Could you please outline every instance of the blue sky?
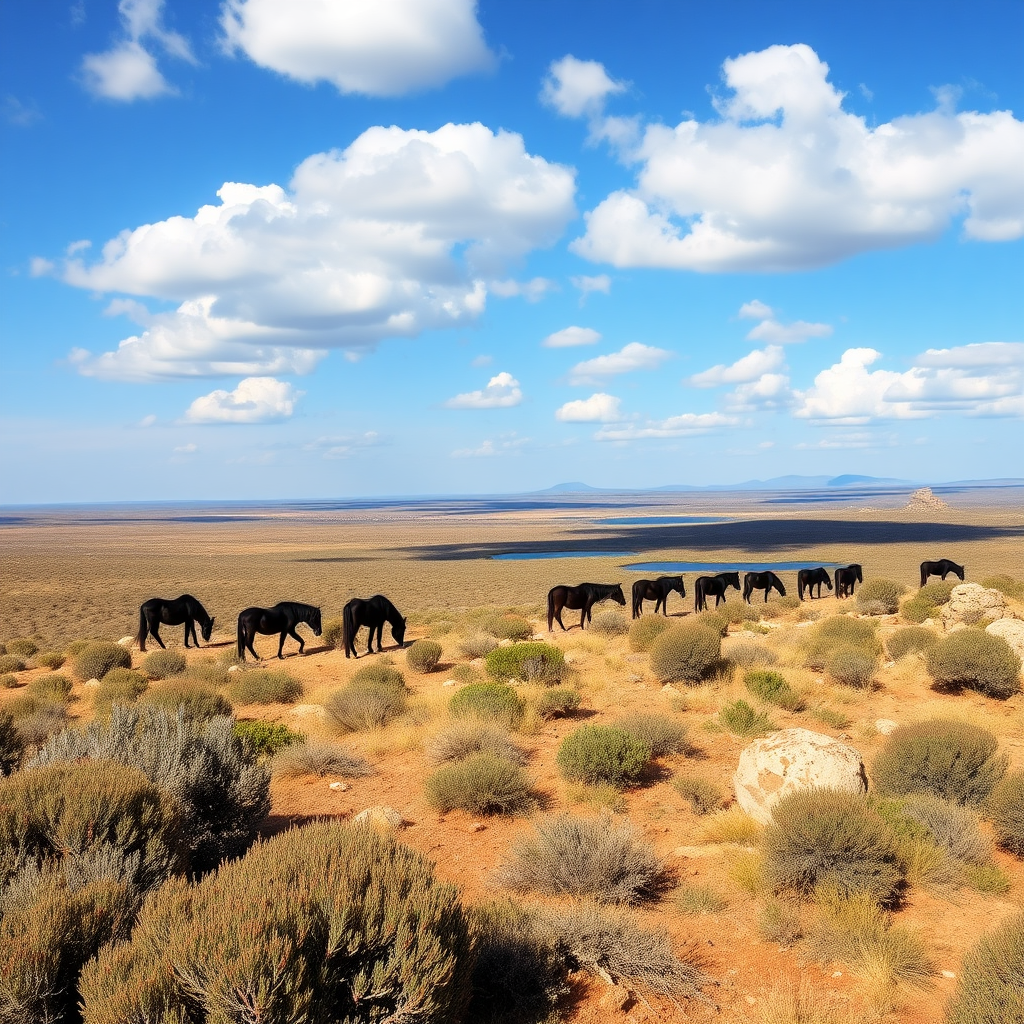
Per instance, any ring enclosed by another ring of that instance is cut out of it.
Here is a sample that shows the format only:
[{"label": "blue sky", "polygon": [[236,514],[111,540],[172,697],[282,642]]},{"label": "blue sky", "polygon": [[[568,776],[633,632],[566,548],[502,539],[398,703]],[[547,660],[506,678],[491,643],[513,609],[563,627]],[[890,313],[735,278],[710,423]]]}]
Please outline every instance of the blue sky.
[{"label": "blue sky", "polygon": [[522,491],[573,479],[608,487],[725,483],[785,474],[860,473],[928,481],[1022,475],[1024,408],[1024,79],[1024,5],[1013,3],[773,3],[232,0],[84,0],[5,5],[2,50],[3,235],[0,502],[302,497]]}]

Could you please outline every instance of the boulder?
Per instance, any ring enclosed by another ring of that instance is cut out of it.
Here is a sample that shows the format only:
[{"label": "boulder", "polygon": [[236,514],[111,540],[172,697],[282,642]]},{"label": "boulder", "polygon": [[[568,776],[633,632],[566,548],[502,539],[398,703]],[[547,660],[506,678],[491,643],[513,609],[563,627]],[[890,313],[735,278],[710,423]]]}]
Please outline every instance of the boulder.
[{"label": "boulder", "polygon": [[946,631],[965,625],[969,626],[1003,618],[1006,613],[1005,598],[999,590],[987,589],[973,583],[963,583],[954,587],[949,600],[941,609],[942,624]]},{"label": "boulder", "polygon": [[352,824],[357,825],[365,824],[377,828],[392,830],[399,829],[403,825],[404,820],[400,812],[388,806],[378,805],[363,810],[353,817]]},{"label": "boulder", "polygon": [[776,732],[751,744],[742,751],[733,781],[737,801],[741,809],[763,824],[770,822],[772,808],[782,797],[792,792],[812,788],[830,788],[862,794],[867,790],[867,780],[860,753],[853,748],[826,735],[799,728]]},{"label": "boulder", "polygon": [[1000,618],[986,625],[986,632],[1001,637],[1005,641],[1024,662],[1024,621],[1011,618]]},{"label": "boulder", "polygon": [[881,718],[875,721],[875,729],[882,735],[887,736],[892,734],[898,727],[898,722],[888,719]]}]

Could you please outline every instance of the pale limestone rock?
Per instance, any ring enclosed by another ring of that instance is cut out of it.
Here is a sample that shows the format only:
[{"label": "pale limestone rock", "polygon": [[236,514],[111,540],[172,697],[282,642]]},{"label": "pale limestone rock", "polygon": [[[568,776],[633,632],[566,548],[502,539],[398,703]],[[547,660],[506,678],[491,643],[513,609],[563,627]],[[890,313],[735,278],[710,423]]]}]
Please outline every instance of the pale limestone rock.
[{"label": "pale limestone rock", "polygon": [[792,792],[813,788],[830,788],[861,794],[868,788],[861,756],[855,749],[828,736],[803,729],[795,728],[777,732],[751,744],[741,753],[737,770],[733,778],[737,801],[741,809],[763,824],[770,822],[772,808],[782,797]]},{"label": "pale limestone rock", "polygon": [[359,812],[352,820],[352,825],[361,825],[365,824],[377,828],[392,830],[400,828],[404,820],[400,812],[390,807],[382,805],[376,805]]},{"label": "pale limestone rock", "polygon": [[876,730],[882,735],[887,736],[894,732],[899,727],[897,722],[887,719],[878,719],[875,723]]},{"label": "pale limestone rock", "polygon": [[129,648],[133,646],[135,642],[135,637],[131,636],[126,636],[119,639],[117,643],[123,647]]},{"label": "pale limestone rock", "polygon": [[325,714],[325,709],[322,705],[314,704],[300,704],[291,709],[291,714],[300,717],[306,717],[310,716],[317,717],[323,717]]},{"label": "pale limestone rock", "polygon": [[228,667],[228,673],[236,673],[242,671],[241,665],[233,664]]},{"label": "pale limestone rock", "polygon": [[100,680],[96,678],[91,678],[83,684],[83,688],[95,688],[100,686]]},{"label": "pale limestone rock", "polygon": [[1002,618],[992,622],[986,626],[986,633],[1001,637],[1014,651],[1024,661],[1024,621],[1008,618]]},{"label": "pale limestone rock", "polygon": [[941,615],[943,626],[949,632],[956,626],[981,624],[979,623],[1003,618],[1006,613],[1005,598],[999,590],[987,589],[973,583],[961,583],[953,588],[948,602],[942,606]]}]

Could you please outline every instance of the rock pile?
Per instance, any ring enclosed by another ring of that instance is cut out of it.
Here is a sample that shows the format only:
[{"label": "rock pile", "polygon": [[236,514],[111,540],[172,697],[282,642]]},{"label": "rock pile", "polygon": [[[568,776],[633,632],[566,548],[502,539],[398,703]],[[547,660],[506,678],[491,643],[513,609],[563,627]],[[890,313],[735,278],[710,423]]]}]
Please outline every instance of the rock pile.
[{"label": "rock pile", "polygon": [[954,587],[947,603],[942,606],[941,613],[942,625],[947,632],[965,626],[982,625],[993,620],[1001,619],[1007,614],[1004,595],[998,590],[985,588],[973,583],[963,583]]}]

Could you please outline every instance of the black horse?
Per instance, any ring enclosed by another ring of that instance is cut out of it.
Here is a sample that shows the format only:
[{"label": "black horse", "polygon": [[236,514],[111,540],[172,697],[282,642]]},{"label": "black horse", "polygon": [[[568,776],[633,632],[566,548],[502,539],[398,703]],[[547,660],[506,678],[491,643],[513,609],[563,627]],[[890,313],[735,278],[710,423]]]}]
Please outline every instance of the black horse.
[{"label": "black horse", "polygon": [[924,587],[929,576],[941,576],[943,581],[949,573],[953,573],[963,582],[965,575],[965,568],[949,559],[942,559],[935,561],[923,561],[920,566],[920,586]]},{"label": "black horse", "polygon": [[749,605],[753,591],[764,590],[764,600],[767,604],[769,594],[772,589],[777,590],[782,597],[787,595],[783,584],[779,577],[772,571],[763,571],[761,572],[747,572],[744,577],[743,598]]},{"label": "black horse", "polygon": [[636,619],[642,615],[642,605],[644,600],[655,600],[655,615],[661,609],[663,615],[667,615],[667,598],[670,592],[675,591],[685,598],[685,588],[682,576],[663,576],[653,580],[637,580],[632,587],[632,617]]},{"label": "black horse", "polygon": [[805,589],[812,600],[815,596],[813,592],[815,585],[818,591],[817,598],[821,598],[821,585],[826,585],[829,591],[833,591],[833,585],[828,571],[822,567],[817,568],[799,570],[797,578],[799,600],[803,601]]},{"label": "black horse", "polygon": [[320,608],[296,602],[280,602],[271,608],[251,607],[244,610],[237,617],[237,651],[239,660],[244,661],[246,648],[259,660],[259,656],[253,645],[255,635],[280,633],[278,659],[283,658],[283,645],[288,634],[298,641],[300,656],[304,650],[304,642],[295,627],[300,623],[306,623],[313,629],[314,635],[319,637],[322,633],[321,614]]},{"label": "black horse", "polygon": [[726,589],[730,587],[740,590],[739,575],[738,571],[718,573],[714,576],[704,576],[698,577],[695,583],[695,611],[702,611],[707,609],[707,598],[713,594],[716,599],[715,607],[726,600],[725,593]]},{"label": "black horse", "polygon": [[160,624],[177,625],[184,623],[184,647],[189,648],[189,635],[198,649],[199,645],[194,623],[199,622],[203,640],[208,642],[211,636],[214,620],[198,600],[187,593],[174,600],[167,600],[156,598],[149,600],[140,606],[139,619],[139,629],[136,639],[141,651],[145,653],[147,635],[152,635],[161,648],[166,649],[158,631]]},{"label": "black horse", "polygon": [[855,584],[863,582],[862,565],[855,563],[844,567],[837,568],[835,572],[835,592],[837,598],[844,598],[854,595]]},{"label": "black horse", "polygon": [[392,637],[399,647],[403,647],[406,627],[406,621],[388,598],[379,594],[367,599],[354,598],[345,605],[343,612],[343,636],[346,659],[351,656],[359,657],[354,644],[360,627],[367,626],[369,630],[369,639],[367,653],[372,655],[374,632],[377,636],[378,654],[382,649],[382,634],[385,621],[391,626]]},{"label": "black horse", "polygon": [[565,628],[561,618],[562,609],[581,610],[580,628],[584,629],[584,623],[591,621],[593,604],[609,599],[620,605],[625,605],[626,601],[620,584],[583,583],[573,587],[562,585],[553,587],[549,592],[547,598],[547,614],[548,632],[553,629],[553,621],[557,621],[564,632]]}]

